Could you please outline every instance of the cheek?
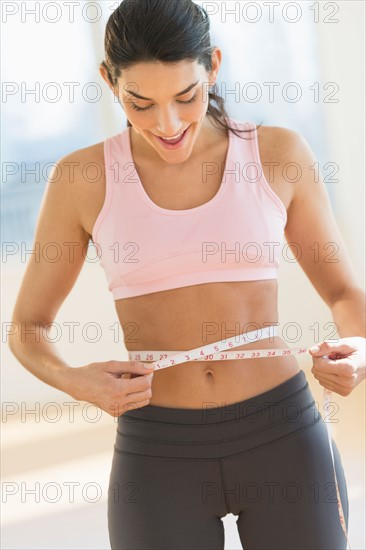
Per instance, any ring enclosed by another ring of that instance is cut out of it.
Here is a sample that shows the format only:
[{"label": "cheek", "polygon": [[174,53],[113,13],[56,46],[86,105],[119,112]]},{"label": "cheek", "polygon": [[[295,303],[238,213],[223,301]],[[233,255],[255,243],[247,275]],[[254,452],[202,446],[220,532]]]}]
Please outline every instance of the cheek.
[{"label": "cheek", "polygon": [[205,116],[207,112],[208,106],[208,102],[203,102],[202,98],[198,98],[194,103],[186,106],[181,110],[180,115],[181,119],[193,123],[202,120]]},{"label": "cheek", "polygon": [[131,108],[126,110],[126,114],[129,121],[134,126],[137,131],[144,131],[144,129],[147,129],[154,125],[154,117],[149,111],[140,113]]},{"label": "cheek", "polygon": [[201,99],[200,100],[196,100],[198,101],[192,105],[191,104],[191,108],[190,113],[193,118],[199,118],[203,117],[206,113],[208,108],[208,102],[206,102]]}]

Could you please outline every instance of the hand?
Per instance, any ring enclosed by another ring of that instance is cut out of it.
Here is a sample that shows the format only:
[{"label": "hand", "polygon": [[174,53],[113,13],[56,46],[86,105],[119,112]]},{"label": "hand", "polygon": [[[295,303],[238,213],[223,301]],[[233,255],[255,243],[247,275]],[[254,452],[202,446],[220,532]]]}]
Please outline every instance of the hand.
[{"label": "hand", "polygon": [[112,416],[116,418],[128,410],[142,407],[148,404],[152,395],[151,385],[155,368],[138,361],[121,361],[111,360],[111,361],[91,363],[81,367],[71,368],[69,385],[71,389],[68,393],[75,399],[89,402],[94,404]]},{"label": "hand", "polygon": [[[313,358],[313,366],[311,371],[315,377],[323,387],[342,396],[348,396],[359,383],[365,379],[366,366],[365,349],[366,338],[356,336],[339,339],[338,342],[332,342],[324,341],[316,346],[308,350]],[[311,351],[318,347],[318,351]]]}]

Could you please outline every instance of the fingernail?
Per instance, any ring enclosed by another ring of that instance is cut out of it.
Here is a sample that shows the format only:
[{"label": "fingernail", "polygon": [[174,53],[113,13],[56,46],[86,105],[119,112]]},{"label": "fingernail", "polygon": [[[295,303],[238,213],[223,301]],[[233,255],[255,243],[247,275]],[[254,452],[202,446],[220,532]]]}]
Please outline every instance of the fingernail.
[{"label": "fingernail", "polygon": [[314,346],[310,348],[309,349],[310,352],[315,353],[319,352],[320,348],[317,344],[316,346]]},{"label": "fingernail", "polygon": [[155,369],[155,368],[153,364],[145,363],[144,364],[144,368],[149,370],[154,369]]}]

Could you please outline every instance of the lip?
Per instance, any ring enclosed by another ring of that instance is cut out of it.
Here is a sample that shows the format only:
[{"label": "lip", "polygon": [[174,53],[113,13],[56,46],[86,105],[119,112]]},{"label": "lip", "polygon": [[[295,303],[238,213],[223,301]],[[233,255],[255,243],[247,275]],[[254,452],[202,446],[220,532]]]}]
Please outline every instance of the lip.
[{"label": "lip", "polygon": [[172,150],[182,147],[186,139],[188,132],[188,131],[191,126],[190,124],[184,131],[179,141],[175,144],[170,143],[159,137],[154,134],[153,133],[154,136],[157,140],[164,148]]}]

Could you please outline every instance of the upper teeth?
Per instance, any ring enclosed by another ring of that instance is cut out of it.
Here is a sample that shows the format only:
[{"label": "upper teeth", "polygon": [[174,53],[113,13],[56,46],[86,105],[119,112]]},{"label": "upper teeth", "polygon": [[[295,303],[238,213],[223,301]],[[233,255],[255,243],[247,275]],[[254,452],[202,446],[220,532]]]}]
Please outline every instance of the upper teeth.
[{"label": "upper teeth", "polygon": [[163,138],[161,139],[167,140],[171,140],[176,139],[184,133],[183,131],[182,133],[181,133],[174,137],[168,138]]}]

